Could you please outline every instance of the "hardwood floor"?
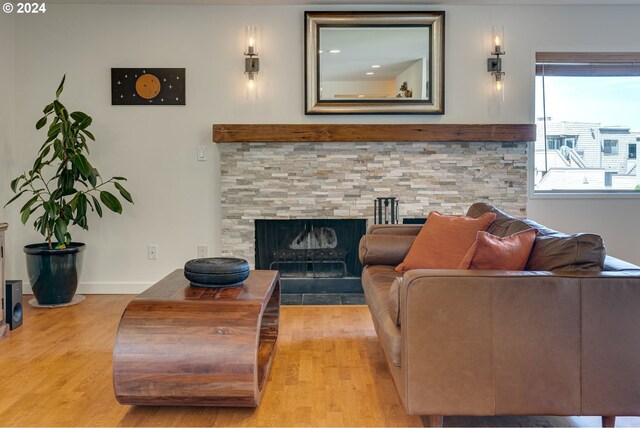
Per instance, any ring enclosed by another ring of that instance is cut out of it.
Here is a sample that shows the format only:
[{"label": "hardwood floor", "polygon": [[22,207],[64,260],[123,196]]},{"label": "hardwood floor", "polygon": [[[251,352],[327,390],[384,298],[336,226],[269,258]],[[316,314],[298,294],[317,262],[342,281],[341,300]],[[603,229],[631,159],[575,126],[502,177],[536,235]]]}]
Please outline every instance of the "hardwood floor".
[{"label": "hardwood floor", "polygon": [[13,426],[298,426],[421,426],[421,419],[406,414],[396,392],[366,306],[283,306],[281,315],[279,340],[276,354],[260,407],[256,409],[179,407],[134,407],[119,405],[115,399],[112,384],[112,351],[116,329],[122,312],[133,296],[102,296],[89,296],[81,305],[54,309],[33,309],[25,302],[25,319],[22,327],[12,332],[9,338],[0,342],[0,354],[4,363],[0,373],[0,425]]},{"label": "hardwood floor", "polygon": [[[281,312],[280,335],[275,358],[260,407],[256,409],[188,407],[135,407],[120,405],[115,399],[112,384],[112,352],[116,329],[123,310],[133,296],[88,296],[85,302],[72,307],[52,309],[33,309],[25,302],[25,324],[0,343],[0,425],[7,426],[422,426],[421,418],[407,415],[396,392],[366,306],[283,306]],[[597,426],[601,418],[563,418],[541,419],[444,417],[444,426],[555,426]],[[617,418],[617,426],[639,426],[640,418]]]}]

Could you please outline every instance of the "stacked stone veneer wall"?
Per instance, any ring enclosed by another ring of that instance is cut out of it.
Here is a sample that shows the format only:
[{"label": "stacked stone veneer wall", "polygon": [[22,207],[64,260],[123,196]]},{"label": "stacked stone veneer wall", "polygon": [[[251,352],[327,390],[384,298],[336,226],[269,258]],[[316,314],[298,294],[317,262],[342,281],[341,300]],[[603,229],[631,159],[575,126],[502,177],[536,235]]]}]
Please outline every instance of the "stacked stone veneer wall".
[{"label": "stacked stone veneer wall", "polygon": [[373,224],[373,202],[376,197],[395,196],[400,200],[400,217],[423,217],[433,210],[448,214],[464,214],[471,203],[481,201],[491,203],[513,215],[525,217],[527,196],[527,143],[477,143],[227,143],[219,145],[221,161],[222,225],[222,254],[246,258],[253,266],[254,256],[254,219],[340,218],[365,218]]}]

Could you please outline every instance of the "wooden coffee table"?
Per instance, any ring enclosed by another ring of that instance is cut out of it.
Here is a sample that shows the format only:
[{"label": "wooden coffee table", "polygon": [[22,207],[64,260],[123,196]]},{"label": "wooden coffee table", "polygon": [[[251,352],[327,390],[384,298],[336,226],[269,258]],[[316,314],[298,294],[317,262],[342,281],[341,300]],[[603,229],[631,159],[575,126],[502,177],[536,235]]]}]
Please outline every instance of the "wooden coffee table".
[{"label": "wooden coffee table", "polygon": [[116,398],[121,404],[146,405],[184,405],[256,407],[259,403],[275,353],[278,330],[280,299],[280,279],[277,271],[260,270],[252,271],[243,286],[223,288],[192,287],[181,270],[176,270],[130,302],[123,314],[116,336],[113,357],[113,379]]}]

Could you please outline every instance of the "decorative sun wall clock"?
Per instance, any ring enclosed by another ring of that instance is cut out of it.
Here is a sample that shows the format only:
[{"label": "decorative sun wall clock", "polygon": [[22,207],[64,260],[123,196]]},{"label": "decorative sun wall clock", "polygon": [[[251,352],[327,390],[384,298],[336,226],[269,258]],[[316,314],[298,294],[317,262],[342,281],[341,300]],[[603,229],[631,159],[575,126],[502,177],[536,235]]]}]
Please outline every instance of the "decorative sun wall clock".
[{"label": "decorative sun wall clock", "polygon": [[112,96],[112,105],[185,105],[185,68],[111,68]]}]

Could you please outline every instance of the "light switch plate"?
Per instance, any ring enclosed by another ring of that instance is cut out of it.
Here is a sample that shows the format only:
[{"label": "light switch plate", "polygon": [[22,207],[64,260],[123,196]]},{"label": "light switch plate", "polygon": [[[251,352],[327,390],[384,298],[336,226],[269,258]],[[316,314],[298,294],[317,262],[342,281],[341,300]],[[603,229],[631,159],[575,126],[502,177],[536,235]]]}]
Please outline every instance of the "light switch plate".
[{"label": "light switch plate", "polygon": [[200,161],[206,161],[207,158],[206,147],[205,145],[198,145],[197,150],[197,160]]}]

